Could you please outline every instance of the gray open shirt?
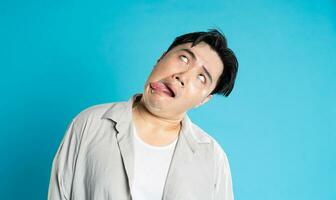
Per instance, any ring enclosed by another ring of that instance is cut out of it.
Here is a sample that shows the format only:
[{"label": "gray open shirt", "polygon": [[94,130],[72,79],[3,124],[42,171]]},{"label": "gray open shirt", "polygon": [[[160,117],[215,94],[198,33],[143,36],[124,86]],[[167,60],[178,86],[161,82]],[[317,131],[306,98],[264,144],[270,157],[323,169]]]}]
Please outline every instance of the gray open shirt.
[{"label": "gray open shirt", "polygon": [[[132,107],[136,94],[128,102],[110,103],[93,106],[83,111],[76,116],[69,125],[64,137],[53,161],[48,197],[49,200],[120,200],[132,199],[130,191],[132,187],[133,169],[133,147],[132,136],[133,132]],[[229,165],[226,155],[220,146],[215,140],[196,125],[191,122],[189,118],[185,116],[169,169],[163,192],[162,200],[212,200],[233,200],[233,196],[231,176]]]}]

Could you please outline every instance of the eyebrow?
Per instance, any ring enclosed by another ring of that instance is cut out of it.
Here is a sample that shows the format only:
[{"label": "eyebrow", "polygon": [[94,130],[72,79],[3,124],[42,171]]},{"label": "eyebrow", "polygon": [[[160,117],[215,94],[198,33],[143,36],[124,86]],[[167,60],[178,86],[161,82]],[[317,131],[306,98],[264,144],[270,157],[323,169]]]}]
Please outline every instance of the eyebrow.
[{"label": "eyebrow", "polygon": [[[213,80],[212,77],[208,70],[206,69],[204,65],[202,65],[202,68],[206,75],[207,75],[211,82],[212,84]],[[185,49],[181,49],[181,50],[187,52],[194,60],[198,60],[197,59],[195,55],[191,50],[187,49],[183,48]]]}]

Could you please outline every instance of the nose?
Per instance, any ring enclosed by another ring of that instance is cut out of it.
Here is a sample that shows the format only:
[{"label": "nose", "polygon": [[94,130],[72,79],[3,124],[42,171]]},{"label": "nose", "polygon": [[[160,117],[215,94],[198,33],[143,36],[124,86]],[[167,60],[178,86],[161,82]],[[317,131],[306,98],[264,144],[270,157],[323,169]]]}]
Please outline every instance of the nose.
[{"label": "nose", "polygon": [[184,86],[185,82],[184,77],[180,74],[174,74],[173,77],[175,79],[180,83],[182,87]]}]

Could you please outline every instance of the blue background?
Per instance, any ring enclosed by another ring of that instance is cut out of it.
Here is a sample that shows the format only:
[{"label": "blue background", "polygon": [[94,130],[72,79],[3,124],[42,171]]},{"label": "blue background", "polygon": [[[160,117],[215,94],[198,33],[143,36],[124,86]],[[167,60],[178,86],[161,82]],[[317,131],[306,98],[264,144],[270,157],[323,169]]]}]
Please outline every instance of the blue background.
[{"label": "blue background", "polygon": [[336,78],[336,2],[329,0],[281,1],[277,0],[233,1],[101,1],[78,1],[74,0],[62,1],[13,1],[1,0],[0,9],[0,111],[1,138],[0,147],[0,187],[1,199],[46,199],[52,160],[68,123],[80,111],[95,104],[127,100],[132,94],[142,91],[143,84],[156,61],[177,35],[218,27],[226,34],[230,47],[235,51],[240,63],[238,78],[233,93],[227,98],[218,96],[204,106],[190,112],[191,118],[218,140],[225,150],[230,160],[236,199],[275,200],[295,200],[336,199],[336,119]]}]

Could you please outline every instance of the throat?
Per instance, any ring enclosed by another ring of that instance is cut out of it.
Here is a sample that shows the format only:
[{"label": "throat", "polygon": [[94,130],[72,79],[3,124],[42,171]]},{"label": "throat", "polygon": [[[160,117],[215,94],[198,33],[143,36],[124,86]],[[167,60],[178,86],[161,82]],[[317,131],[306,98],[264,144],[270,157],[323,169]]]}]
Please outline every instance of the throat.
[{"label": "throat", "polygon": [[170,134],[154,132],[147,132],[139,131],[136,129],[135,133],[140,140],[149,145],[161,147],[169,145],[173,143],[177,140],[178,136],[178,134]]},{"label": "throat", "polygon": [[134,107],[133,108],[132,116],[134,124],[136,128],[139,133],[149,133],[157,135],[159,137],[173,136],[177,136],[181,128],[181,121],[179,120],[170,120],[158,117],[150,113],[141,103],[142,102],[138,102],[138,104]]}]

